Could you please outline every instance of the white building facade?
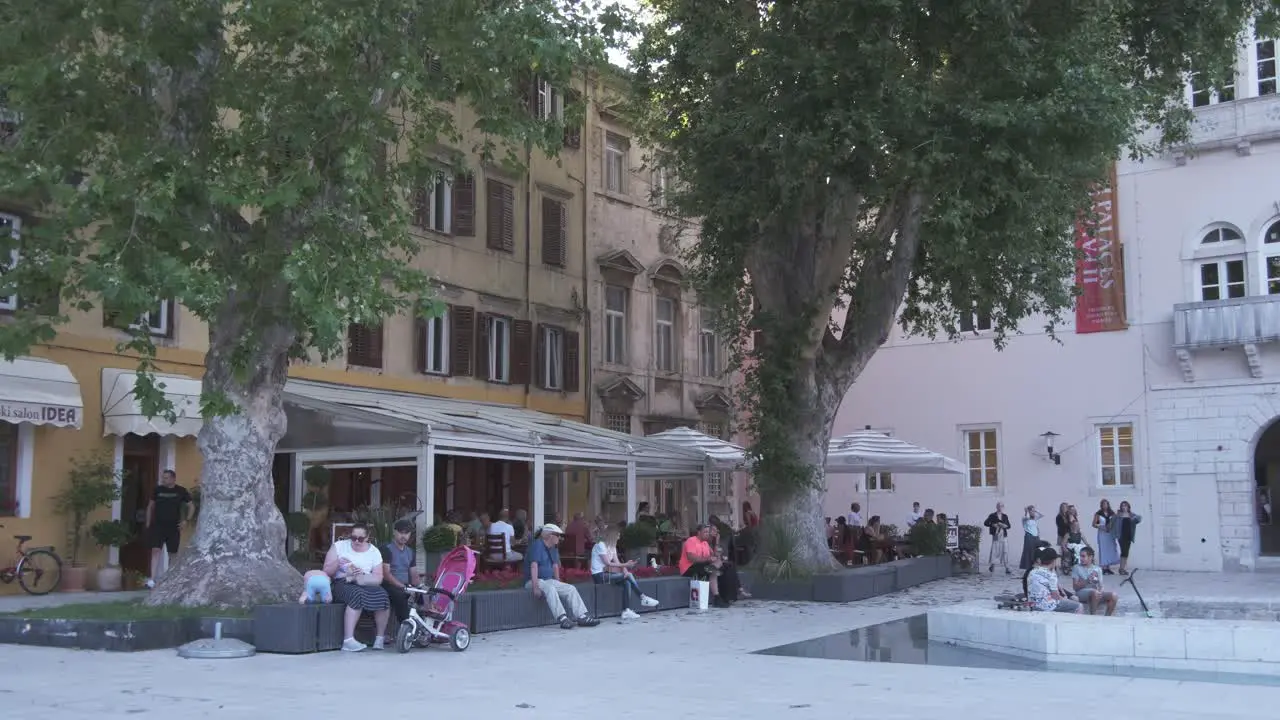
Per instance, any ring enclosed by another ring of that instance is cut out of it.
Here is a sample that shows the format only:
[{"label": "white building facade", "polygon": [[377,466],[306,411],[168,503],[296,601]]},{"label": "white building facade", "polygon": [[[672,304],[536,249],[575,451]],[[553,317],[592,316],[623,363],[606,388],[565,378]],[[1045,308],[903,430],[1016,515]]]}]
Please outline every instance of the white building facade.
[{"label": "white building facade", "polygon": [[[1117,166],[1113,214],[1123,315],[1108,331],[1082,332],[1085,316],[1058,330],[1058,343],[1044,334],[1041,319],[1030,318],[1002,352],[994,350],[987,318],[971,318],[961,341],[894,336],[877,354],[845,399],[836,423],[836,435],[869,426],[968,463],[969,476],[828,477],[827,512],[845,513],[853,500],[864,504],[863,513],[902,527],[914,501],[978,526],[1000,501],[1014,521],[1010,551],[1014,563],[1022,542],[1017,521],[1028,504],[1043,512],[1040,537],[1053,539],[1053,517],[1062,501],[1076,505],[1086,526],[1103,498],[1114,507],[1127,500],[1143,518],[1130,557],[1132,566],[1174,570],[1233,571],[1280,568],[1280,535],[1271,520],[1271,497],[1280,495],[1280,284],[1280,101],[1277,91],[1276,41],[1250,39],[1241,46],[1235,86],[1217,93],[1194,86],[1187,93],[1197,117],[1191,145],[1166,156]],[[1052,432],[1056,459],[1049,454],[1044,434]],[[981,564],[987,565],[985,532]]]}]

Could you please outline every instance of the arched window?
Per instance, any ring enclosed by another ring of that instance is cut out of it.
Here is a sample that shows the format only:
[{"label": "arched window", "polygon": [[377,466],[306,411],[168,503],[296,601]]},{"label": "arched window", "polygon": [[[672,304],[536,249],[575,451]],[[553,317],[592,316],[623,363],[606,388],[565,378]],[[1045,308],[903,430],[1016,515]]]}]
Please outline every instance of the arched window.
[{"label": "arched window", "polygon": [[[1247,293],[1246,266],[1243,235],[1237,230],[1229,226],[1221,225],[1210,228],[1202,235],[1196,253],[1196,279],[1198,300],[1209,301],[1245,297]],[[1276,277],[1280,281],[1280,271]]]},{"label": "arched window", "polygon": [[1264,269],[1264,281],[1267,294],[1280,294],[1280,219],[1271,223],[1264,232],[1262,249]]}]

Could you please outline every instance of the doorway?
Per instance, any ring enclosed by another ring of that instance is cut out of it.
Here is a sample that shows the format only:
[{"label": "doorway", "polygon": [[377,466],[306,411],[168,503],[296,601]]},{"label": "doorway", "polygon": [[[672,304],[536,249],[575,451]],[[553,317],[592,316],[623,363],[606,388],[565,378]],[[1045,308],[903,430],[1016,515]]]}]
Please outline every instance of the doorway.
[{"label": "doorway", "polygon": [[154,489],[158,482],[158,470],[161,456],[160,439],[158,435],[141,436],[130,434],[123,437],[123,455],[121,489],[121,520],[129,527],[133,539],[126,545],[120,548],[120,564],[122,568],[150,576],[150,552],[146,530],[146,512]]},{"label": "doorway", "polygon": [[1259,531],[1259,551],[1262,556],[1280,556],[1280,527],[1274,515],[1273,499],[1280,495],[1280,422],[1273,422],[1259,438],[1255,448],[1254,459],[1254,512]]}]

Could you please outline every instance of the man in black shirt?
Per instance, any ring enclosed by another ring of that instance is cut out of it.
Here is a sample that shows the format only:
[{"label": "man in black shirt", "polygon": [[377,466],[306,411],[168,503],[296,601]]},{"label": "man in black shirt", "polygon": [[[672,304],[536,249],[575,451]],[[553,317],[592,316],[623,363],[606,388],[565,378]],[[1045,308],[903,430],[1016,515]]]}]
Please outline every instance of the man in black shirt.
[{"label": "man in black shirt", "polygon": [[152,552],[151,565],[151,578],[147,582],[147,587],[154,587],[162,567],[162,548],[168,551],[170,564],[174,563],[179,548],[181,523],[189,517],[192,499],[187,489],[176,484],[176,474],[172,469],[162,471],[160,482],[155,489],[147,510],[147,525]]}]

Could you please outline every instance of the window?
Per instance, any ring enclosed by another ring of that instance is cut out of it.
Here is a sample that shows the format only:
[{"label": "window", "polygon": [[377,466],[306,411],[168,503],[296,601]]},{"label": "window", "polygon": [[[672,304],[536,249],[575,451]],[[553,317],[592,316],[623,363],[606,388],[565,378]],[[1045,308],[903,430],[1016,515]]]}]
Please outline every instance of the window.
[{"label": "window", "polygon": [[605,363],[626,365],[627,309],[629,291],[623,287],[608,285],[605,289]]},{"label": "window", "polygon": [[1131,486],[1135,485],[1133,428],[1131,424],[1123,424],[1103,425],[1098,428],[1099,448],[1099,463],[1101,484],[1106,487]]},{"label": "window", "polygon": [[724,473],[719,471],[707,473],[707,493],[708,497],[719,498],[724,496]]},{"label": "window", "polygon": [[870,473],[866,475],[867,489],[873,492],[887,492],[893,490],[892,473],[885,472],[883,473]]},{"label": "window", "polygon": [[17,459],[20,447],[19,440],[19,425],[0,421],[0,517],[13,517],[18,515],[17,503],[18,499]]},{"label": "window", "polygon": [[564,355],[565,345],[564,331],[559,327],[544,326],[542,330],[541,345],[541,385],[544,389],[553,390],[560,390],[564,388]]},{"label": "window", "polygon": [[1256,80],[1256,91],[1258,96],[1277,94],[1277,69],[1276,44],[1274,40],[1259,40],[1254,44]]},{"label": "window", "polygon": [[144,330],[152,337],[165,338],[172,338],[174,334],[174,323],[176,312],[176,302],[172,300],[158,301],[154,307],[135,317],[132,322],[121,316],[121,312],[108,307],[103,307],[103,322],[104,326],[132,332]]},{"label": "window", "polygon": [[423,228],[446,234],[450,233],[452,228],[452,181],[441,174],[434,183],[416,193],[414,204],[414,224]]},{"label": "window", "polygon": [[609,503],[620,503],[625,501],[626,497],[626,481],[623,479],[609,479],[604,483],[605,497],[605,501]]},{"label": "window", "polygon": [[998,456],[998,432],[994,429],[965,430],[965,435],[970,488],[997,488],[999,483]]},{"label": "window", "polygon": [[985,312],[975,312],[973,313],[961,314],[959,321],[960,331],[976,334],[983,331],[989,331],[992,327],[992,322],[990,314]]},{"label": "window", "polygon": [[1190,99],[1192,107],[1203,107],[1214,104],[1233,101],[1235,97],[1235,78],[1233,77],[1228,81],[1215,90],[1211,87],[1212,83],[1204,73],[1192,73],[1189,85],[1190,89]]},{"label": "window", "polygon": [[719,377],[722,372],[721,359],[721,348],[714,324],[715,318],[714,314],[709,308],[703,308],[700,313],[701,326],[699,336],[699,347],[701,375],[705,377]]},{"label": "window", "polygon": [[542,198],[542,260],[544,264],[564,268],[566,263],[568,214],[566,203],[556,199],[546,197]]},{"label": "window", "polygon": [[652,171],[651,178],[651,185],[652,201],[655,206],[661,208],[666,208],[669,183],[667,171],[662,168],[657,168]]},{"label": "window", "polygon": [[449,371],[450,342],[449,333],[450,314],[447,310],[439,316],[424,320],[425,328],[423,335],[424,348],[423,355],[424,360],[422,371],[427,374],[448,375]]},{"label": "window", "polygon": [[489,316],[487,320],[488,326],[488,354],[489,380],[493,382],[510,382],[510,364],[511,360],[510,343],[511,321],[505,317]]},{"label": "window", "polygon": [[[18,216],[0,213],[0,233],[8,233],[14,242],[15,247],[11,248],[7,262],[0,261],[0,275],[17,265],[19,258],[19,254],[16,244],[20,237],[21,225],[21,220]],[[8,296],[0,297],[0,311],[15,311],[18,307],[18,297],[16,293]]]},{"label": "window", "polygon": [[486,243],[488,248],[511,253],[514,247],[514,190],[511,186],[496,180],[488,179],[486,186]]},{"label": "window", "polygon": [[536,83],[533,112],[534,116],[543,120],[559,120],[563,119],[564,99],[563,94],[548,82],[538,77]]},{"label": "window", "polygon": [[714,438],[723,439],[724,432],[723,425],[718,423],[704,423],[703,425],[702,432],[706,435]]},{"label": "window", "polygon": [[609,413],[604,416],[604,427],[609,430],[624,434],[631,434],[631,417],[625,414]]},{"label": "window", "polygon": [[605,184],[606,190],[619,193],[626,193],[627,161],[630,147],[627,139],[621,136],[606,132],[604,160]]},{"label": "window", "polygon": [[1239,242],[1243,240],[1243,236],[1238,232],[1232,228],[1223,226],[1209,230],[1201,239],[1201,245],[1214,245],[1218,243],[1224,243]]},{"label": "window", "polygon": [[675,329],[676,302],[671,298],[657,297],[655,308],[655,364],[657,369],[661,371],[672,372],[676,371]]},{"label": "window", "polygon": [[348,328],[347,365],[354,366],[381,369],[383,364],[383,327],[381,323],[374,325],[368,325],[353,323]]},{"label": "window", "polygon": [[1267,294],[1280,294],[1280,221],[1272,223],[1267,229],[1263,239]]},{"label": "window", "polygon": [[1200,263],[1198,276],[1201,301],[1209,301],[1233,298],[1243,298],[1246,294],[1245,260],[1241,259],[1221,259]]}]

